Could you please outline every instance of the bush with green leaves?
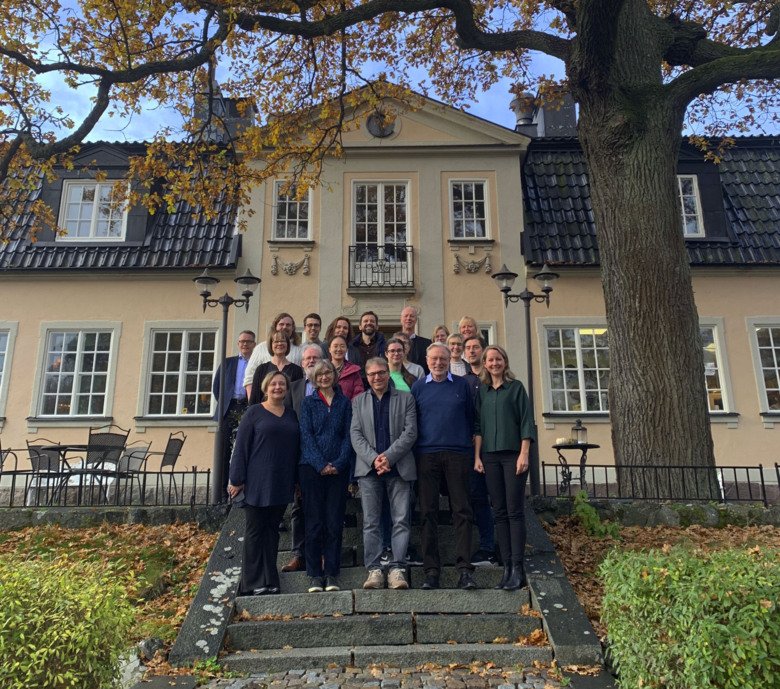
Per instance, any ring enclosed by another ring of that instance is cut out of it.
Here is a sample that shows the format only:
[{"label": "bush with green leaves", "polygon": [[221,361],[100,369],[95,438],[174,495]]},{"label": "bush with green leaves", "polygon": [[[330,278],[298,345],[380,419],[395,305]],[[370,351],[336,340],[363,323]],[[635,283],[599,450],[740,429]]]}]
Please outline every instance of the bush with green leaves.
[{"label": "bush with green leaves", "polygon": [[604,587],[602,618],[608,629],[610,651],[619,674],[621,689],[766,689],[779,686],[780,679],[780,551],[755,548],[748,550],[729,549],[706,553],[676,547],[644,552],[611,552],[599,568]]},{"label": "bush with green leaves", "polygon": [[606,521],[602,521],[596,509],[590,504],[588,496],[585,491],[579,491],[575,497],[573,510],[575,515],[578,519],[589,535],[599,539],[610,537],[616,540],[620,538],[620,527],[617,523]]},{"label": "bush with green leaves", "polygon": [[0,686],[5,689],[105,689],[115,685],[119,676],[120,655],[128,645],[128,633],[134,617],[122,583],[97,563],[72,563],[65,559],[22,561],[3,556],[0,560]]}]

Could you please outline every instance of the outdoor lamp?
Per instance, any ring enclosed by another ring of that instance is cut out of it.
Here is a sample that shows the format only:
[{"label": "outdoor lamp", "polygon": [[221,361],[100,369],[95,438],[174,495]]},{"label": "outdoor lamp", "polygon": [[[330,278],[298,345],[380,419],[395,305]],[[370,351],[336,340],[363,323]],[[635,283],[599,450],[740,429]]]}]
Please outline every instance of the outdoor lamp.
[{"label": "outdoor lamp", "polygon": [[550,283],[557,279],[560,275],[550,270],[546,262],[541,269],[532,277],[542,284],[541,290],[547,296],[553,289]]},{"label": "outdoor lamp", "polygon": [[576,419],[575,423],[571,429],[571,436],[574,443],[579,444],[587,444],[587,428],[582,425],[581,419]]},{"label": "outdoor lamp", "polygon": [[249,307],[249,299],[255,292],[261,280],[252,274],[248,268],[246,272],[243,276],[235,278],[234,282],[242,289],[241,296],[245,300],[245,308],[248,313]]},{"label": "outdoor lamp", "polygon": [[519,275],[509,270],[505,263],[503,264],[500,270],[492,275],[492,276],[501,292],[506,295],[510,292],[515,280]]},{"label": "outdoor lamp", "polygon": [[[212,288],[221,281],[217,278],[209,275],[207,267],[200,275],[193,279],[197,292],[204,300],[211,296]],[[205,300],[204,302],[204,312],[206,307]]]}]

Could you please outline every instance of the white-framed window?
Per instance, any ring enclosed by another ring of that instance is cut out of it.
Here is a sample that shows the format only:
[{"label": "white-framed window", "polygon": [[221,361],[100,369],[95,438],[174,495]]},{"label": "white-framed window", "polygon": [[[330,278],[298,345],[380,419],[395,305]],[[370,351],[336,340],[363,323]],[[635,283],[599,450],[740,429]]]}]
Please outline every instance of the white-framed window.
[{"label": "white-framed window", "polygon": [[2,395],[2,391],[4,391],[4,385],[6,377],[6,361],[9,347],[10,333],[8,330],[0,329],[0,395]]},{"label": "white-framed window", "polygon": [[215,366],[216,329],[190,328],[152,328],[149,332],[149,350],[147,354],[147,379],[144,414],[148,416],[197,415],[204,416],[212,414],[212,384]]},{"label": "white-framed window", "polygon": [[353,211],[356,252],[355,259],[358,264],[383,260],[393,263],[407,262],[408,222],[408,181],[376,182],[360,182],[353,183]]},{"label": "white-framed window", "polygon": [[551,408],[552,412],[608,412],[609,355],[607,331],[605,326],[598,327],[549,327],[545,328],[546,352]]},{"label": "white-framed window", "polygon": [[748,319],[748,326],[751,337],[751,343],[760,398],[760,405],[763,412],[780,412],[780,319],[774,318],[770,319]]},{"label": "white-framed window", "polygon": [[310,226],[311,191],[310,189],[302,199],[297,199],[295,189],[289,189],[285,192],[286,182],[282,180],[276,180],[274,187],[274,198],[273,239],[278,240],[307,240],[311,239]]},{"label": "white-framed window", "polygon": [[65,230],[67,234],[57,237],[58,241],[78,240],[83,241],[122,241],[125,237],[127,221],[127,208],[115,205],[114,192],[116,185],[126,183],[117,180],[100,182],[79,180],[64,180],[59,220],[59,226]]},{"label": "white-framed window", "polygon": [[112,376],[112,356],[114,332],[111,328],[79,329],[52,328],[47,330],[46,336],[37,415],[41,417],[106,416],[109,391],[109,380]]},{"label": "white-framed window", "polygon": [[450,196],[451,226],[454,239],[483,239],[489,237],[488,226],[487,182],[483,180],[450,180]]},{"label": "white-framed window", "polygon": [[[549,323],[545,325],[540,333],[546,369],[547,394],[547,408],[552,412],[566,412],[589,413],[609,411],[608,390],[610,371],[610,359],[607,327],[603,324],[586,325],[578,324]],[[729,377],[722,344],[723,319],[702,319],[700,330],[703,350],[705,383],[707,388],[708,410],[714,414],[732,411]]]},{"label": "white-framed window", "polygon": [[677,175],[679,197],[680,195],[683,233],[685,237],[704,237],[705,235],[702,210],[697,177],[696,175]]},{"label": "white-framed window", "polygon": [[5,410],[8,397],[8,391],[15,340],[18,329],[18,322],[12,321],[0,321],[0,428],[2,428],[2,419],[5,415]]}]

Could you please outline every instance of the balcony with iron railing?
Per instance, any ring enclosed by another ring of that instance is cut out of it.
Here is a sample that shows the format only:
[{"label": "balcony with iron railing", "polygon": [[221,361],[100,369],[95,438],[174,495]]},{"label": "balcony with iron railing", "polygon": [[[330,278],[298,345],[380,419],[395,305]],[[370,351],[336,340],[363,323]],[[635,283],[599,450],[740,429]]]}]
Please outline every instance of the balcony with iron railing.
[{"label": "balcony with iron railing", "polygon": [[413,270],[413,247],[407,245],[387,244],[383,245],[369,244],[358,244],[349,247],[349,279],[348,292],[402,292],[415,293]]}]

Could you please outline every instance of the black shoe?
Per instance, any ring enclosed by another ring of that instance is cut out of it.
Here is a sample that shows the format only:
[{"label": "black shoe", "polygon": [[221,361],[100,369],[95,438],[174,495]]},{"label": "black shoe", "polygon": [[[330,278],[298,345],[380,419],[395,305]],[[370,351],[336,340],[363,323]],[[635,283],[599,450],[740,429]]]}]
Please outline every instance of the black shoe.
[{"label": "black shoe", "polygon": [[479,549],[471,556],[471,564],[475,566],[493,566],[497,564],[497,561],[495,557],[490,551]]},{"label": "black shoe", "polygon": [[511,564],[505,564],[502,577],[498,584],[493,588],[498,589],[503,589],[510,577],[512,573],[512,568]]},{"label": "black shoe", "polygon": [[463,570],[460,574],[457,586],[459,589],[468,590],[473,590],[478,588],[476,583],[471,572],[467,570]]},{"label": "black shoe", "polygon": [[265,595],[270,592],[269,591],[268,587],[262,587],[254,589],[253,588],[252,595],[256,596]]},{"label": "black shoe", "polygon": [[310,577],[309,581],[309,585],[307,591],[310,593],[316,593],[324,591],[323,581],[321,577]]},{"label": "black shoe", "polygon": [[426,575],[424,582],[421,588],[424,590],[432,590],[440,588],[439,575]]},{"label": "black shoe", "polygon": [[522,564],[513,565],[511,576],[507,580],[503,586],[503,590],[517,590],[526,586],[527,582],[524,570]]},{"label": "black shoe", "polygon": [[327,576],[325,580],[325,592],[332,592],[339,591],[340,589],[338,578],[334,576]]},{"label": "black shoe", "polygon": [[383,549],[383,550],[380,556],[380,563],[383,567],[387,567],[393,559],[392,550],[390,549]]},{"label": "black shoe", "polygon": [[280,588],[278,587],[269,587],[267,590],[267,594],[272,595],[280,594]]}]

